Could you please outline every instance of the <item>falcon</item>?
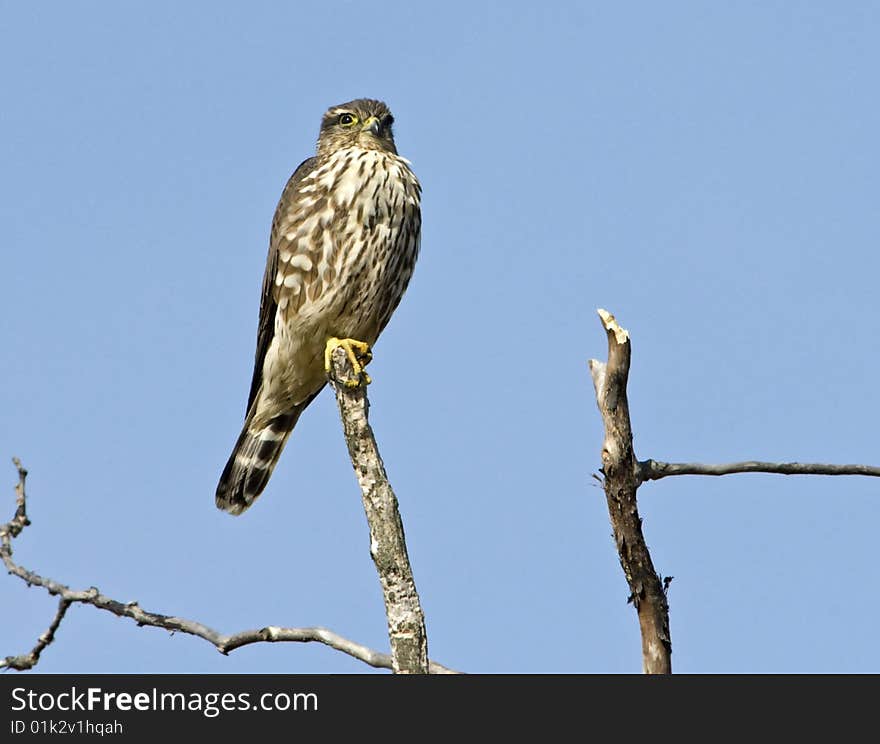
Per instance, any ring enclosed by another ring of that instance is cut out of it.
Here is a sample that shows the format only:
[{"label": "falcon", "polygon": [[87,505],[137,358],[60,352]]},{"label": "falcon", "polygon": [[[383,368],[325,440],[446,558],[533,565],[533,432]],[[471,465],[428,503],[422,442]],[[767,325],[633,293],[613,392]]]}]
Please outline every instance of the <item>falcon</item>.
[{"label": "falcon", "polygon": [[217,507],[235,515],[245,512],[261,494],[300,415],[326,384],[332,350],[342,345],[357,375],[345,384],[358,385],[371,381],[362,368],[370,360],[370,350],[401,300],[412,275],[420,244],[420,185],[407,160],[397,155],[392,129],[393,117],[385,103],[370,99],[359,99],[330,108],[323,116],[315,155],[299,165],[285,186],[273,218],[261,298],[254,369],[243,427],[215,491]]}]

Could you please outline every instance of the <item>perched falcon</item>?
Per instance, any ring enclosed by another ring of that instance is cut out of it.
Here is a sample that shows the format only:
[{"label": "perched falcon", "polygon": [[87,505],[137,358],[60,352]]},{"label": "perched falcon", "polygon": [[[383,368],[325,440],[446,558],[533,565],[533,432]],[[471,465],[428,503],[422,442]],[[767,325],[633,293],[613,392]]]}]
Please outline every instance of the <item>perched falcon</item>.
[{"label": "perched falcon", "polygon": [[343,345],[363,383],[369,382],[361,366],[369,360],[369,351],[400,302],[412,274],[420,243],[420,185],[407,160],[398,157],[392,133],[393,116],[383,101],[360,99],[330,108],[323,117],[315,156],[304,161],[287,182],[274,215],[261,299],[254,370],[243,428],[215,491],[217,507],[235,515],[243,513],[263,491],[284,446],[302,412],[326,384],[330,351]]}]

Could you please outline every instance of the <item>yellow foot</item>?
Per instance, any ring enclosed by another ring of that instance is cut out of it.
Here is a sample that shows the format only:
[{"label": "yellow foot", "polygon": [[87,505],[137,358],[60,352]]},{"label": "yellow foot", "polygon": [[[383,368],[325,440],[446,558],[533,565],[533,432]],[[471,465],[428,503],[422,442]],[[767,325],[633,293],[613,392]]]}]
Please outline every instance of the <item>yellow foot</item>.
[{"label": "yellow foot", "polygon": [[355,339],[342,339],[335,337],[330,337],[326,342],[324,359],[325,363],[325,371],[329,374],[331,370],[331,355],[337,347],[343,347],[355,373],[354,379],[347,379],[342,382],[348,387],[357,387],[362,384],[367,385],[372,381],[369,375],[364,371],[364,367],[371,361],[372,355],[369,344]]}]

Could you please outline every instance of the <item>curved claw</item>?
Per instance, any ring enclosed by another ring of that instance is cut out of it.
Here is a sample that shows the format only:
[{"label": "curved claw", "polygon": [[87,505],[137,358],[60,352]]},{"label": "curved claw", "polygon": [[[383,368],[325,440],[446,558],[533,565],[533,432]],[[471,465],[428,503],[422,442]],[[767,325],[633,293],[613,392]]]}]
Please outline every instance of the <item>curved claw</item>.
[{"label": "curved claw", "polygon": [[368,385],[372,381],[369,375],[364,371],[364,367],[372,360],[372,353],[368,343],[354,339],[342,339],[335,337],[330,337],[326,342],[324,359],[325,365],[325,371],[329,374],[332,368],[331,359],[333,353],[338,346],[343,348],[354,370],[355,377],[343,380],[346,387],[355,388],[361,385]]}]

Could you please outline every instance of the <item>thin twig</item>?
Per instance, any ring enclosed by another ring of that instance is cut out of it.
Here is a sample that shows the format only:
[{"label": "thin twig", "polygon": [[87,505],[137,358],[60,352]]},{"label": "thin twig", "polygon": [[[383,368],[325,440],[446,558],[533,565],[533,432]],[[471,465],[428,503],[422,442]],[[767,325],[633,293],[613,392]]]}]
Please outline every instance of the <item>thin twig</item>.
[{"label": "thin twig", "polygon": [[48,628],[39,638],[34,648],[27,654],[6,657],[0,664],[0,669],[5,668],[21,671],[33,668],[38,662],[42,651],[53,642],[55,633],[72,602],[62,598],[59,602],[57,612]]},{"label": "thin twig", "polygon": [[[403,526],[396,497],[388,480],[368,418],[369,403],[366,394],[365,378],[356,374],[343,348],[339,347],[333,352],[330,380],[335,391],[350,457],[362,492],[362,498],[370,532],[370,551],[380,578],[387,618],[394,673],[426,673],[428,669],[428,650],[424,615],[416,588],[406,546]],[[360,384],[349,384],[358,379]]]},{"label": "thin twig", "polygon": [[26,513],[26,495],[25,486],[28,473],[18,458],[13,456],[12,461],[17,470],[19,480],[15,487],[16,499],[16,510],[13,519],[0,527],[0,553],[8,552],[10,556],[12,552],[11,542],[13,538],[17,537],[24,528],[31,525]]},{"label": "thin twig", "polygon": [[642,482],[659,479],[670,476],[689,475],[718,476],[743,473],[762,473],[792,475],[856,475],[880,477],[880,467],[857,464],[832,464],[810,463],[779,463],[756,461],[749,461],[719,464],[683,463],[667,463],[649,459],[638,464],[638,470]]},{"label": "thin twig", "polygon": [[[272,626],[225,635],[197,621],[154,613],[143,609],[135,602],[123,603],[103,595],[95,586],[85,590],[76,590],[18,565],[12,558],[12,541],[29,522],[26,518],[24,481],[27,473],[16,459],[19,472],[19,483],[16,487],[17,507],[15,515],[11,521],[0,526],[0,557],[9,573],[21,579],[29,585],[46,589],[49,594],[60,598],[58,611],[50,627],[40,638],[37,645],[30,654],[6,658],[0,664],[0,668],[21,669],[31,668],[36,664],[43,649],[50,644],[69,606],[76,603],[89,605],[117,616],[132,619],[140,626],[149,626],[199,637],[214,645],[224,655],[241,647],[261,642],[318,642],[349,655],[373,667],[393,669],[392,656],[378,652],[322,627],[291,628]],[[430,662],[430,672],[434,674],[457,673],[435,662]]]}]

